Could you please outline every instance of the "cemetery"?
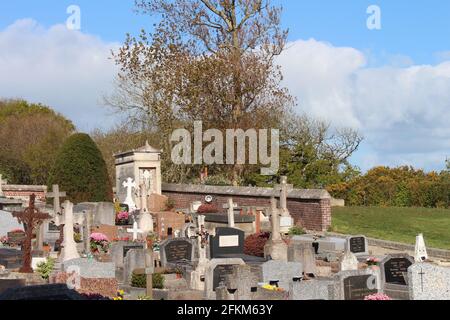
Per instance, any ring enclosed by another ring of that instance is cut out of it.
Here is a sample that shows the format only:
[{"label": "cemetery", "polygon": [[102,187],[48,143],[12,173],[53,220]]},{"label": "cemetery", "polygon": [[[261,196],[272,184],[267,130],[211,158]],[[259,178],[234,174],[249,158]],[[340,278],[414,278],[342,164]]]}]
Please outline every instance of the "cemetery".
[{"label": "cemetery", "polygon": [[288,184],[289,177],[282,177],[277,185],[272,188],[164,184],[161,180],[161,152],[147,144],[143,147],[115,155],[116,182],[113,202],[71,202],[66,191],[55,185],[50,188],[39,186],[9,186],[0,176],[0,300],[221,300],[232,301],[253,300],[257,301],[280,300],[450,300],[450,255],[448,251],[427,248],[424,234],[417,234],[415,248],[408,248],[384,246],[363,234],[346,235],[328,232],[332,222],[331,198],[326,190],[299,190]]}]

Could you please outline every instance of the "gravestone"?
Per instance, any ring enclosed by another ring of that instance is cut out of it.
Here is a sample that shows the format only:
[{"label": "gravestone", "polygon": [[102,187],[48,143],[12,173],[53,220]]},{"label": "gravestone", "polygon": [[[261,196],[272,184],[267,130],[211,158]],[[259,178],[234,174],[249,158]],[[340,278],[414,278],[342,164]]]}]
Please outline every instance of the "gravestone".
[{"label": "gravestone", "polygon": [[50,285],[29,286],[9,289],[0,295],[0,300],[29,300],[54,300],[58,301],[63,300],[85,300],[85,298],[76,291],[68,288],[66,284],[48,284]]},{"label": "gravestone", "polygon": [[366,296],[378,293],[380,290],[380,276],[379,271],[375,271],[371,269],[364,269],[366,270],[344,271],[340,272],[334,276],[334,287],[333,292],[334,296],[334,300],[363,300]]},{"label": "gravestone", "polygon": [[192,240],[185,238],[178,238],[174,239],[170,239],[163,242],[160,246],[161,263],[163,267],[171,265],[176,265],[182,263],[191,263],[194,258],[194,243]]},{"label": "gravestone", "polygon": [[62,269],[65,272],[77,270],[78,275],[83,278],[92,279],[98,279],[115,278],[115,263],[107,263],[99,262],[93,259],[78,258],[66,261],[62,265]]},{"label": "gravestone", "polygon": [[23,287],[26,285],[26,279],[1,279],[0,277],[0,295],[9,289]]},{"label": "gravestone", "polygon": [[269,284],[273,281],[277,281],[279,287],[287,291],[289,290],[289,286],[291,282],[295,279],[302,278],[303,274],[303,265],[299,262],[288,262],[271,260],[261,265],[262,271],[263,282]]},{"label": "gravestone", "polygon": [[[260,269],[256,270],[248,265],[235,265],[231,267],[230,272],[225,274],[224,279],[224,283],[227,288],[228,292],[227,300],[254,300],[254,295],[258,290],[258,283],[260,279]],[[220,285],[221,282],[219,278],[219,282],[216,287],[217,282],[215,283],[216,293]]]},{"label": "gravestone", "polygon": [[415,261],[418,262],[423,262],[427,260],[428,258],[427,250],[426,247],[424,239],[423,234],[419,234],[416,238],[415,249]]},{"label": "gravestone", "polygon": [[384,293],[393,299],[404,300],[409,300],[409,289],[407,285],[407,273],[408,269],[414,262],[413,258],[406,254],[390,254],[385,257],[380,263],[381,277],[384,289]]},{"label": "gravestone", "polygon": [[224,227],[216,228],[216,232],[215,236],[210,236],[210,258],[221,258],[236,257],[244,254],[244,247],[245,233],[241,230],[233,228]]},{"label": "gravestone", "polygon": [[340,271],[357,270],[358,270],[358,261],[355,254],[350,251],[349,248],[347,248],[343,256],[341,257],[340,262]]},{"label": "gravestone", "polygon": [[351,252],[357,256],[364,256],[369,255],[368,248],[368,242],[366,237],[361,235],[362,236],[352,236],[347,238],[347,246]]},{"label": "gravestone", "polygon": [[297,281],[290,283],[289,296],[290,294],[290,300],[330,300],[333,298],[333,294],[334,284],[332,280],[324,279],[319,280]]},{"label": "gravestone", "polygon": [[303,268],[303,272],[308,275],[317,275],[317,269],[314,249],[311,244],[307,243],[296,243],[294,242],[289,244],[287,254],[288,252],[288,262],[297,262],[301,263]]},{"label": "gravestone", "polygon": [[5,236],[10,232],[10,231],[19,229],[23,230],[24,229],[23,224],[18,223],[17,219],[16,219],[12,216],[10,212],[0,210],[0,237]]},{"label": "gravestone", "polygon": [[381,276],[384,283],[402,285],[406,285],[407,278],[405,279],[408,269],[414,262],[414,259],[408,255],[404,254],[390,254],[385,257],[380,263],[381,271]]},{"label": "gravestone", "polygon": [[14,246],[21,246],[24,241],[25,241],[26,237],[26,236],[25,232],[21,231],[23,232],[9,232],[7,233],[8,241],[9,245]]},{"label": "gravestone", "polygon": [[233,265],[245,265],[245,263],[242,259],[238,258],[226,258],[224,259],[213,259],[209,261],[206,267],[205,278],[205,297],[212,300],[215,299],[215,289],[219,286],[220,282],[225,281],[225,277],[233,272]]},{"label": "gravestone", "polygon": [[123,268],[124,266],[124,260],[128,252],[129,251],[133,249],[144,249],[144,244],[140,243],[127,242],[123,241],[119,241],[117,242],[113,242],[111,246],[110,253],[112,258],[112,262],[114,262],[116,268]]},{"label": "gravestone", "polygon": [[100,225],[115,226],[116,220],[116,214],[114,204],[111,202],[87,202],[83,203],[77,204],[76,208],[76,212],[86,211],[92,214],[92,221],[93,225]]},{"label": "gravestone", "polygon": [[429,263],[415,263],[408,268],[408,281],[410,297],[411,300],[450,300],[450,268],[439,266]]},{"label": "gravestone", "polygon": [[0,248],[0,265],[4,266],[8,269],[14,269],[19,268],[22,266],[23,262],[23,255],[21,251],[13,249],[8,249]]},{"label": "gravestone", "polygon": [[318,248],[318,254],[325,253],[337,253],[344,252],[346,246],[347,240],[345,239],[334,237],[324,237],[316,238],[312,235],[302,235],[300,236],[295,236],[291,237],[291,241],[296,242],[301,242],[308,243],[312,245],[312,243],[317,243],[319,247]]},{"label": "gravestone", "polygon": [[145,269],[146,267],[146,250],[142,249],[132,249],[128,251],[124,260],[124,264],[123,281],[126,285],[131,283],[131,279],[133,271],[136,269]]}]

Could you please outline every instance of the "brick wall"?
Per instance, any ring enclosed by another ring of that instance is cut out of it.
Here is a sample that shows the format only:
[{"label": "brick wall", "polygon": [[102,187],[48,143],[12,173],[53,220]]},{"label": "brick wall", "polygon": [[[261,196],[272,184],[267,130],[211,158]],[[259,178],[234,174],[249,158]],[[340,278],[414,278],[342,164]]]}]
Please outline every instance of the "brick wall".
[{"label": "brick wall", "polygon": [[[239,194],[239,188],[232,188],[235,190],[233,196],[228,192],[220,192],[221,187],[217,187],[216,194],[209,189],[207,193],[199,192],[194,192],[187,186],[184,192],[181,187],[175,189],[163,186],[163,194],[173,200],[176,208],[180,209],[189,208],[191,203],[195,201],[200,201],[204,202],[204,197],[209,194],[213,196],[215,204],[224,215],[227,209],[222,209],[224,204],[228,204],[228,198],[232,196],[234,203],[241,207],[270,207],[270,195],[264,194],[260,192],[256,192],[252,195],[248,195],[248,188],[245,188],[246,195]],[[296,224],[301,224],[305,229],[316,231],[327,231],[331,223],[331,206],[330,204],[331,198],[319,199],[304,199],[297,197],[288,197],[287,206]]]}]

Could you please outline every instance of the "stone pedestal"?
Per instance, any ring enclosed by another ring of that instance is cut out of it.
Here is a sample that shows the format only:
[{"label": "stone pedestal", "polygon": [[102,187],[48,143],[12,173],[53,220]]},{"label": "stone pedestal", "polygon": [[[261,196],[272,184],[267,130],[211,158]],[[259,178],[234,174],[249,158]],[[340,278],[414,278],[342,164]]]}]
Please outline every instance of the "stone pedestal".
[{"label": "stone pedestal", "polygon": [[269,257],[273,260],[284,261],[288,262],[287,248],[288,250],[287,244],[282,240],[269,240],[265,246],[264,249],[264,254],[265,258],[269,258]]}]

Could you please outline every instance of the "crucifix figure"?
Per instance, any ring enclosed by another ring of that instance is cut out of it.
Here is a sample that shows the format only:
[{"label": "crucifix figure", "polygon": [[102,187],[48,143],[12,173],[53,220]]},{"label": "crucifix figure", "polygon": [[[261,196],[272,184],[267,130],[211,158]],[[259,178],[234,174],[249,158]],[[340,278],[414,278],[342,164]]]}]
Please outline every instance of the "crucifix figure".
[{"label": "crucifix figure", "polygon": [[127,178],[127,181],[124,181],[122,185],[123,185],[123,187],[127,189],[127,195],[125,201],[123,202],[129,206],[130,213],[131,212],[135,210],[136,210],[136,205],[133,199],[132,193],[133,189],[136,189],[136,184],[133,180],[132,178]]},{"label": "crucifix figure", "polygon": [[136,241],[138,238],[138,234],[142,234],[143,232],[142,230],[138,228],[138,223],[135,221],[133,225],[133,229],[129,229],[128,227],[127,232],[129,233],[133,233],[133,241]]},{"label": "crucifix figure", "polygon": [[0,196],[4,196],[3,195],[2,185],[5,184],[5,185],[7,184],[7,180],[3,180],[2,177],[1,173],[0,175]]},{"label": "crucifix figure", "polygon": [[33,273],[33,270],[31,266],[32,259],[31,246],[33,234],[33,230],[42,223],[43,220],[51,218],[49,214],[40,212],[35,206],[35,194],[30,195],[30,200],[28,208],[21,212],[12,212],[13,217],[17,218],[19,223],[21,223],[25,226],[26,238],[23,243],[22,252],[23,250],[23,265],[18,272],[23,273]]}]

